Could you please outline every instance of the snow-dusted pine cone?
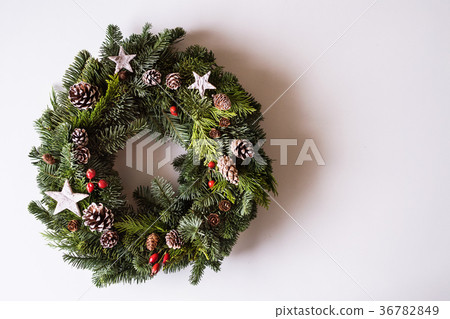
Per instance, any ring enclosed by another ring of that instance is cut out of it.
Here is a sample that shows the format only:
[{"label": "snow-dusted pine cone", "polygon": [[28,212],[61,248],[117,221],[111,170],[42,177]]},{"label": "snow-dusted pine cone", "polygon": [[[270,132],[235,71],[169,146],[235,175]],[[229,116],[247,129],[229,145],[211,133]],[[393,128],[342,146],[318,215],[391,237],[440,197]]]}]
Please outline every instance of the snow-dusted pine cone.
[{"label": "snow-dusted pine cone", "polygon": [[236,139],[231,142],[230,146],[231,150],[235,156],[239,158],[244,160],[248,157],[252,158],[254,154],[253,146],[251,142],[247,140]]},{"label": "snow-dusted pine cone", "polygon": [[76,146],[87,146],[88,142],[88,135],[85,129],[77,128],[76,128],[71,135],[72,141]]},{"label": "snow-dusted pine cone", "polygon": [[90,153],[88,148],[87,147],[79,146],[74,150],[74,157],[77,161],[78,163],[83,164],[87,164],[90,158]]},{"label": "snow-dusted pine cone", "polygon": [[213,95],[213,99],[214,105],[217,109],[225,111],[230,109],[231,107],[231,102],[229,98],[226,94],[220,93],[218,94]]},{"label": "snow-dusted pine cone", "polygon": [[181,236],[177,230],[171,230],[171,231],[167,233],[165,237],[167,246],[170,248],[174,249],[178,249],[182,247],[183,243]]},{"label": "snow-dusted pine cone", "polygon": [[109,230],[113,226],[114,220],[114,216],[112,212],[101,203],[97,205],[96,203],[92,203],[88,208],[84,210],[82,218],[84,221],[84,225],[89,227],[91,231],[97,231],[101,232],[105,230]]},{"label": "snow-dusted pine cone", "polygon": [[224,156],[220,157],[217,163],[217,168],[218,166],[219,171],[226,180],[233,184],[237,185],[239,182],[238,171],[232,159],[228,156],[224,155]]},{"label": "snow-dusted pine cone", "polygon": [[97,87],[85,82],[80,82],[71,86],[69,90],[69,98],[71,103],[77,108],[81,110],[85,110],[93,107],[97,102],[99,98],[99,92]]},{"label": "snow-dusted pine cone", "polygon": [[174,90],[178,89],[181,85],[181,77],[179,73],[171,73],[166,76],[166,83],[167,87],[173,90]]},{"label": "snow-dusted pine cone", "polygon": [[158,71],[154,69],[152,69],[147,71],[143,74],[142,79],[145,84],[149,86],[154,86],[160,83],[161,83],[161,73]]},{"label": "snow-dusted pine cone", "polygon": [[102,247],[108,249],[108,248],[112,248],[117,245],[119,238],[118,233],[115,231],[108,230],[104,232],[103,232],[100,238],[100,243]]},{"label": "snow-dusted pine cone", "polygon": [[159,240],[160,237],[155,233],[151,233],[147,238],[146,242],[146,246],[149,251],[152,251],[157,247]]}]

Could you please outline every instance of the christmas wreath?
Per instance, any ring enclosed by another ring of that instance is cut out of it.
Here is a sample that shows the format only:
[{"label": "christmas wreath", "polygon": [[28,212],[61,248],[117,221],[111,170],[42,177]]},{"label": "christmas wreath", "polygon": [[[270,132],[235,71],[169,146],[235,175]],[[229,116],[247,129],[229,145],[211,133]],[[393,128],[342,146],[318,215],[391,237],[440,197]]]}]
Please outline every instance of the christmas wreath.
[{"label": "christmas wreath", "polygon": [[[258,124],[261,119],[260,105],[240,85],[237,78],[216,64],[213,52],[196,45],[179,52],[172,46],[186,34],[182,28],[167,29],[158,34],[152,34],[148,23],[139,34],[134,34],[125,39],[117,26],[110,25],[98,59],[83,50],[79,53],[64,75],[62,89],[52,92],[51,105],[35,123],[42,142],[40,146],[32,148],[29,156],[38,168],[37,182],[44,199],[29,203],[29,211],[48,228],[44,234],[51,245],[64,251],[63,259],[75,267],[93,270],[93,283],[99,287],[120,282],[142,282],[154,277],[162,267],[167,274],[192,265],[191,283],[198,284],[206,267],[218,271],[225,256],[229,255],[240,233],[248,227],[251,220],[257,216],[257,205],[268,207],[269,199],[268,191],[276,192],[276,183],[272,174],[271,162],[262,149],[254,146],[266,136]],[[118,173],[113,169],[116,153],[125,147],[127,140],[145,129],[159,133],[185,148],[186,153],[173,160],[173,166],[179,173],[179,185],[177,193],[166,179],[155,177],[149,186],[139,186],[133,193],[137,209],[126,202]]]}]

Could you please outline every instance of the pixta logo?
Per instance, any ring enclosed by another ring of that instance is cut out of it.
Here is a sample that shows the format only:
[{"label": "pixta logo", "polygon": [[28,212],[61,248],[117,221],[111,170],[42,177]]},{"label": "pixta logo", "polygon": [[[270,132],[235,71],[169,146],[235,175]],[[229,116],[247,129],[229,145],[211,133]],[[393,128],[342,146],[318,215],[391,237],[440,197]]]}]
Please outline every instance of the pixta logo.
[{"label": "pixta logo", "polygon": [[[313,161],[312,154],[317,165],[320,166],[324,166],[325,162],[320,152],[313,139],[305,139],[294,166],[300,166],[306,161]],[[270,139],[270,146],[280,146],[280,165],[284,166],[288,165],[288,146],[298,146],[298,139]]]},{"label": "pixta logo", "polygon": [[[170,138],[162,136],[158,133],[145,129],[128,140],[126,144],[126,166],[146,173],[150,175],[154,175],[155,169],[159,170],[165,165],[170,164],[172,159],[172,152],[171,147]],[[274,161],[274,165],[286,166],[289,165],[300,166],[309,161],[314,162],[320,167],[326,164],[318,148],[313,139],[305,139],[296,159],[295,163],[288,162],[288,151],[292,151],[292,146],[299,146],[298,139],[270,139],[268,147],[279,147],[278,160]],[[242,166],[248,165],[252,160],[263,166],[267,164],[264,159],[260,154],[260,150],[267,141],[263,139],[254,144],[247,141],[252,149],[252,156],[244,158],[240,164]],[[236,162],[236,157],[230,149],[230,145],[232,145],[232,140],[222,140],[214,142],[217,154],[228,154]],[[202,165],[203,161],[197,156],[193,156],[193,165]],[[211,143],[211,139],[199,141],[199,145]],[[162,159],[158,161],[156,157],[160,158],[162,153],[164,154]],[[275,160],[277,156],[271,155]],[[158,150],[158,156],[154,153]]]},{"label": "pixta logo", "polygon": [[[150,175],[154,175],[154,163],[155,165],[154,155],[155,151],[163,147],[164,147],[165,155],[163,159],[157,162],[157,169],[161,169],[165,165],[171,163],[171,152],[170,143],[166,143],[171,140],[166,137],[160,138],[161,134],[156,132],[152,133],[149,129],[145,129],[128,140],[126,144],[126,166],[132,168],[134,164],[136,169],[139,171],[144,172],[144,159],[147,158],[146,163],[146,173]],[[136,150],[135,157],[133,150],[134,146]]]}]

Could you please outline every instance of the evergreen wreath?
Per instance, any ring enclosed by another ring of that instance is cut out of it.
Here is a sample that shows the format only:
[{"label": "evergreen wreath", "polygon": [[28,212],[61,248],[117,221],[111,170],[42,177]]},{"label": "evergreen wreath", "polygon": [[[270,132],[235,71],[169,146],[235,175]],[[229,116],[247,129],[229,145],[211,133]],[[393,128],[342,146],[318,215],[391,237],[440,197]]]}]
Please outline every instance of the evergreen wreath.
[{"label": "evergreen wreath", "polygon": [[[63,89],[52,92],[51,105],[35,123],[42,145],[31,149],[30,157],[38,169],[37,181],[44,199],[29,203],[29,211],[48,228],[44,235],[51,245],[64,251],[63,259],[75,267],[93,270],[93,283],[98,287],[120,282],[143,282],[154,277],[161,267],[167,274],[192,265],[190,283],[198,284],[207,266],[218,272],[225,256],[229,255],[240,233],[248,228],[250,221],[257,215],[257,205],[267,207],[269,203],[269,191],[276,193],[276,183],[272,173],[271,161],[262,149],[258,149],[259,161],[254,157],[253,145],[266,137],[259,124],[261,118],[260,105],[242,87],[235,76],[216,64],[213,52],[196,45],[179,52],[172,46],[186,35],[182,28],[167,29],[158,34],[152,34],[147,23],[140,34],[134,34],[125,40],[118,26],[108,26],[105,40],[101,46],[99,59],[95,58],[86,51],[81,51],[63,76]],[[149,186],[139,186],[133,193],[137,209],[128,204],[122,192],[121,178],[113,168],[117,152],[125,147],[126,141],[145,129],[160,133],[160,138],[168,137],[187,151],[172,162],[179,175],[179,187],[176,193],[168,181],[160,177],[154,178]]]}]

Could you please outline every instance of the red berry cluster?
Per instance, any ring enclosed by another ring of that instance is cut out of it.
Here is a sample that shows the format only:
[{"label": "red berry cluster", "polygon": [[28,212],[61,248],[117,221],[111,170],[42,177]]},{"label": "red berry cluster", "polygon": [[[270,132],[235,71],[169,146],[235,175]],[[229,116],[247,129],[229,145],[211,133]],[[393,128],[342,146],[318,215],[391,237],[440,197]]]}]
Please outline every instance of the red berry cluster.
[{"label": "red berry cluster", "polygon": [[[157,253],[155,253],[151,255],[149,259],[149,264],[153,264],[152,270],[151,273],[152,276],[158,273],[159,270],[161,265],[161,262],[158,262],[159,258],[159,254]],[[170,256],[168,252],[166,252],[163,257],[162,260],[162,264],[164,265],[170,260]]]},{"label": "red berry cluster", "polygon": [[[214,169],[216,165],[215,162],[211,161],[208,164],[208,168],[210,169]],[[208,183],[209,188],[213,188],[215,184],[215,181],[211,179]],[[211,177],[212,179],[212,176]]]},{"label": "red berry cluster", "polygon": [[[91,168],[86,171],[86,176],[89,180],[89,182],[86,187],[87,190],[90,194],[95,188],[95,182],[92,182],[92,180],[96,175],[96,173],[94,169]],[[107,187],[108,185],[107,181],[100,179],[97,183],[99,188],[103,189]]]}]

